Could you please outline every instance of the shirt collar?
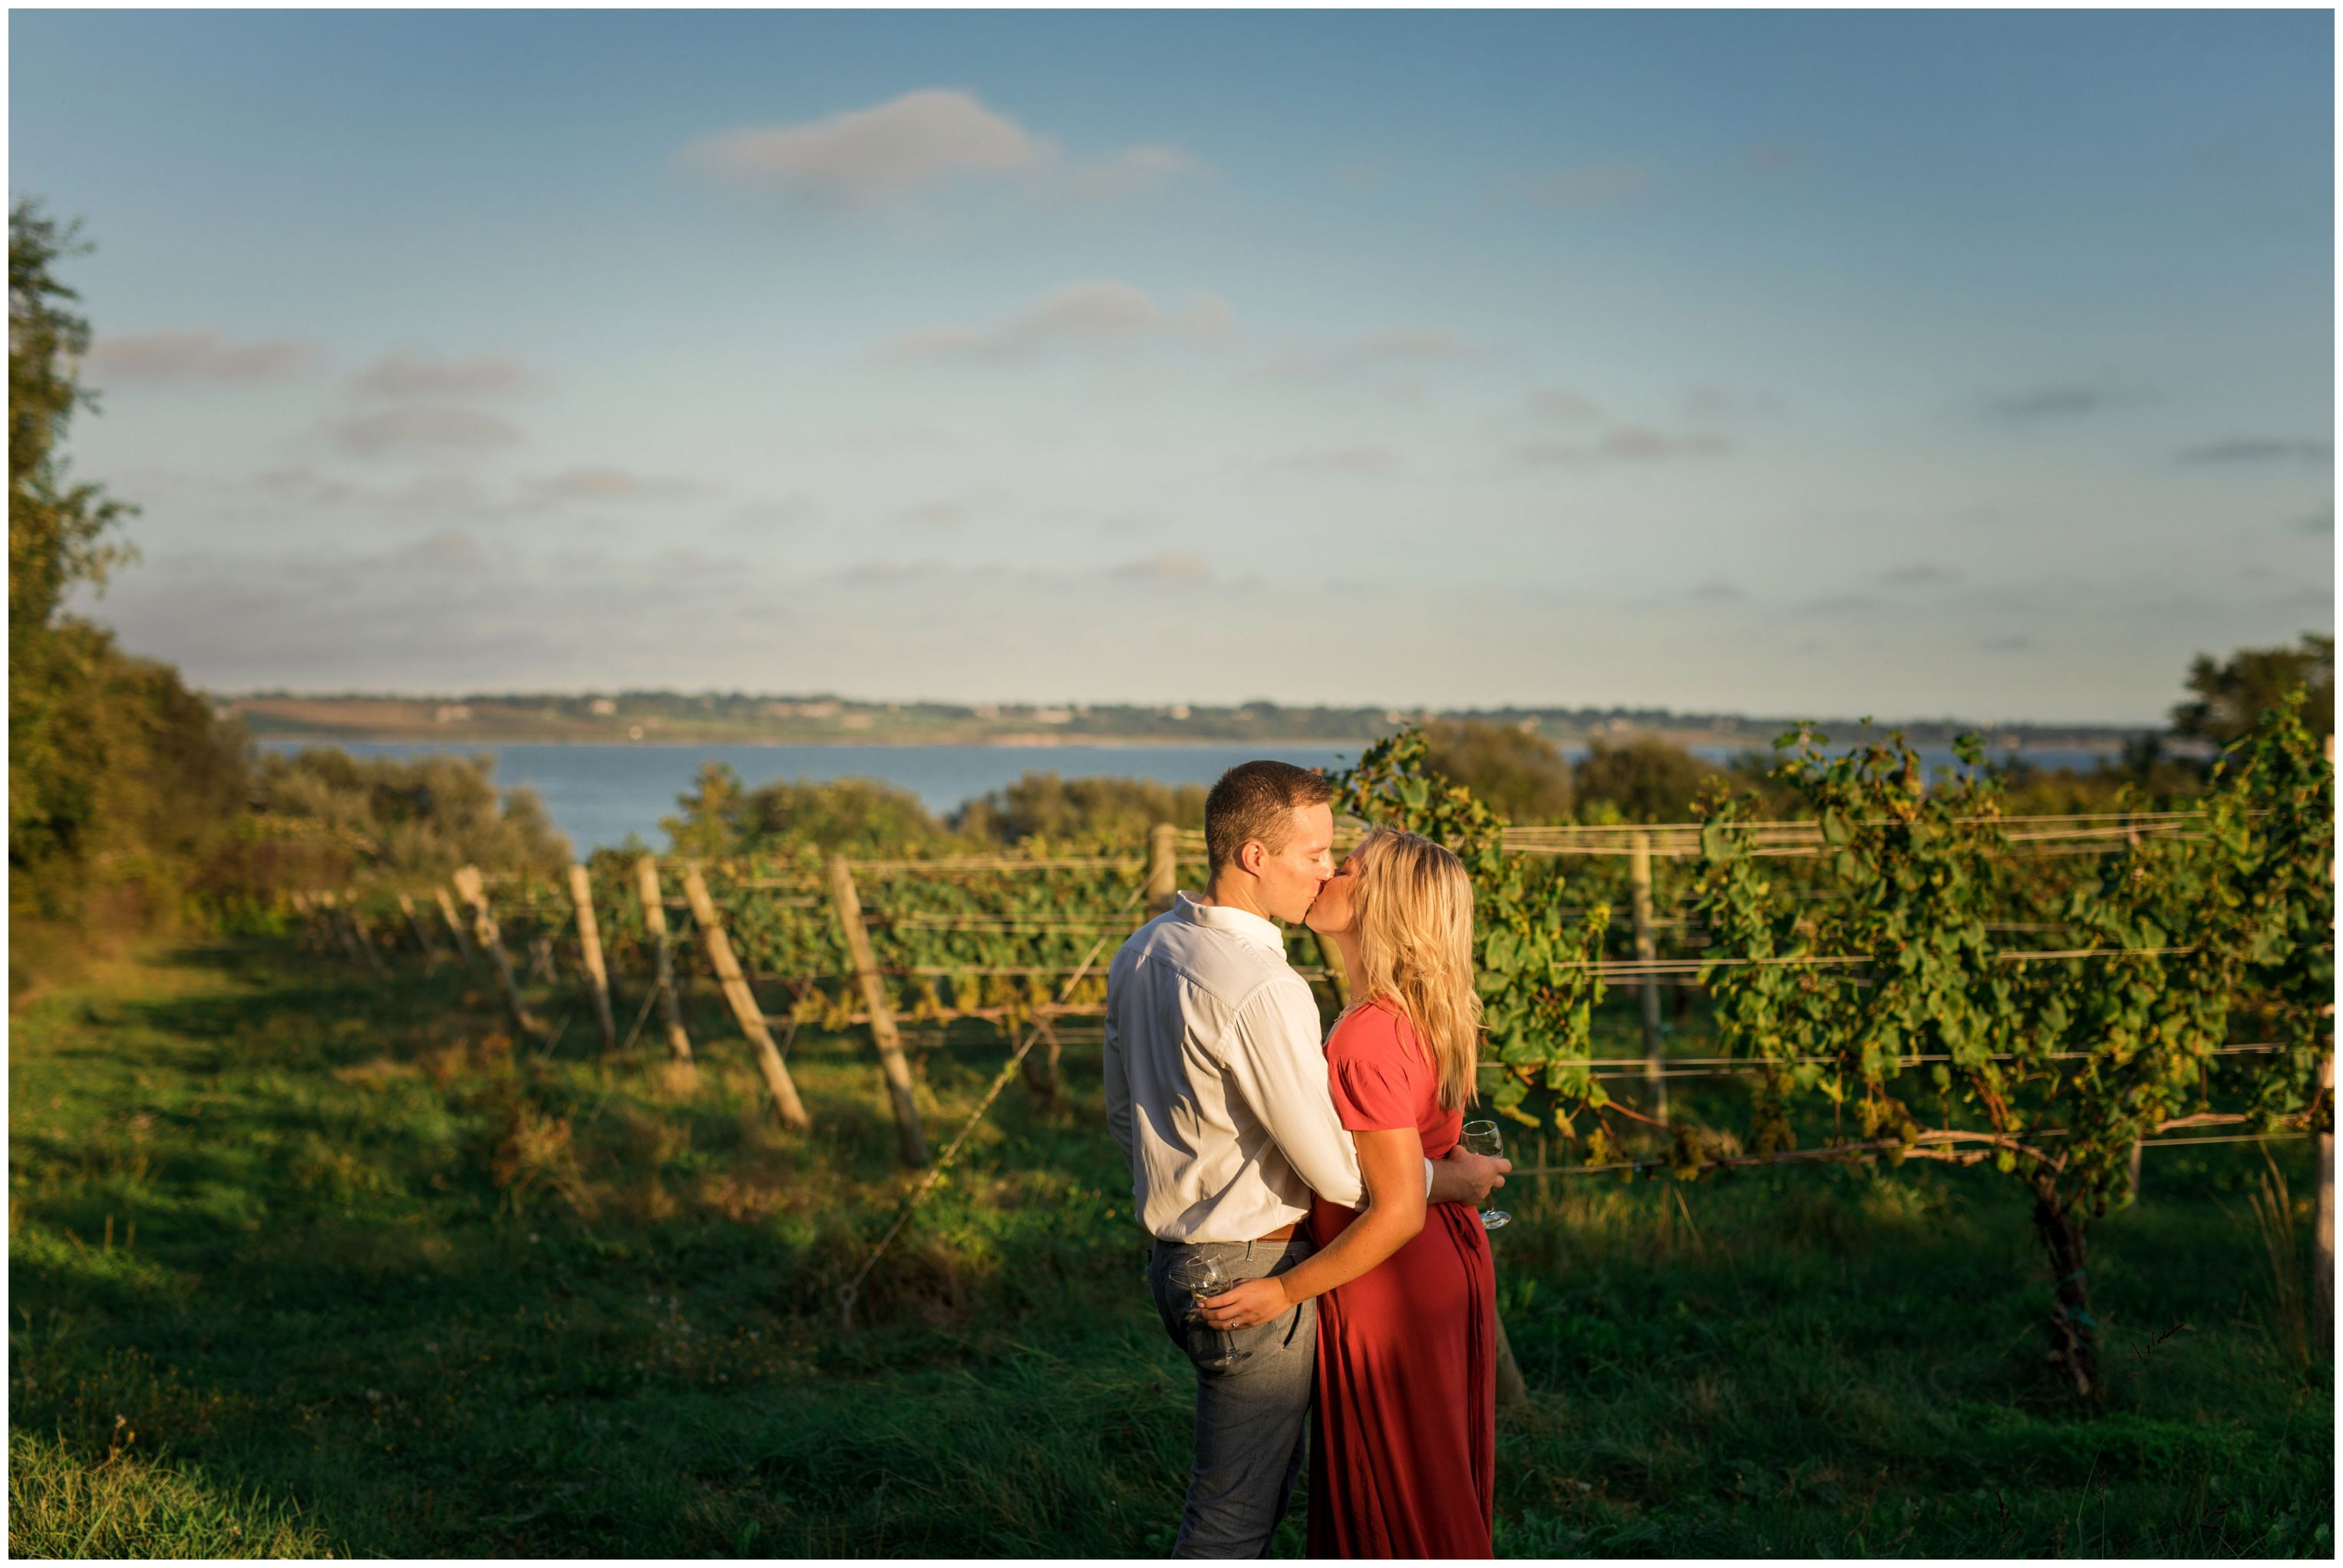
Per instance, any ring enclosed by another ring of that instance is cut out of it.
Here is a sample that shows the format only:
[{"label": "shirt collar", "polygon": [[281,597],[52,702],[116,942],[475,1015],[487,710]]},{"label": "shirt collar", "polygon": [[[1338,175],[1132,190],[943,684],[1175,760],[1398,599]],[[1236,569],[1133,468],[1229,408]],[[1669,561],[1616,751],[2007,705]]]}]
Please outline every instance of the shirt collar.
[{"label": "shirt collar", "polygon": [[1187,922],[1223,932],[1283,958],[1285,948],[1282,933],[1275,924],[1261,916],[1228,906],[1200,904],[1183,890],[1176,895],[1174,913]]}]

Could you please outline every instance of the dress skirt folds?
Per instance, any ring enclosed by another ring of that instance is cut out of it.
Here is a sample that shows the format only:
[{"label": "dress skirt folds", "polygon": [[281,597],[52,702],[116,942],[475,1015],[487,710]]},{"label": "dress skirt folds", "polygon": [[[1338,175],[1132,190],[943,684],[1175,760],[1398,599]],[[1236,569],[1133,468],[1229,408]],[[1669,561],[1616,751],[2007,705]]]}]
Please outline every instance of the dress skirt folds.
[{"label": "dress skirt folds", "polygon": [[[1436,1203],[1414,1240],[1369,1272],[1319,1297],[1317,1382],[1308,1529],[1310,1556],[1357,1558],[1492,1557],[1493,1553],[1495,1315],[1493,1264],[1487,1236],[1472,1207]],[[1413,1127],[1423,1135],[1425,1155],[1439,1159],[1454,1146],[1461,1130],[1462,1112],[1439,1108],[1436,1076],[1403,1018],[1385,1004],[1370,1002],[1344,1017],[1327,1044],[1331,1088],[1344,1127],[1356,1131]],[[1311,1220],[1312,1237],[1322,1249],[1356,1216],[1353,1211],[1318,1199]]]}]

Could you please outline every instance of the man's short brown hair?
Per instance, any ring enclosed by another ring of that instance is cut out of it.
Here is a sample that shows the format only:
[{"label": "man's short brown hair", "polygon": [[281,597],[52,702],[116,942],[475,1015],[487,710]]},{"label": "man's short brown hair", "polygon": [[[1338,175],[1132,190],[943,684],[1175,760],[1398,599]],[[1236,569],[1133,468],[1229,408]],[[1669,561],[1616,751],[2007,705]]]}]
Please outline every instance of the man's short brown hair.
[{"label": "man's short brown hair", "polygon": [[1292,813],[1297,809],[1332,802],[1334,791],[1330,782],[1318,772],[1274,760],[1253,760],[1228,769],[1210,790],[1204,809],[1209,869],[1212,874],[1236,862],[1243,843],[1259,839],[1272,853],[1282,848],[1292,830]]}]

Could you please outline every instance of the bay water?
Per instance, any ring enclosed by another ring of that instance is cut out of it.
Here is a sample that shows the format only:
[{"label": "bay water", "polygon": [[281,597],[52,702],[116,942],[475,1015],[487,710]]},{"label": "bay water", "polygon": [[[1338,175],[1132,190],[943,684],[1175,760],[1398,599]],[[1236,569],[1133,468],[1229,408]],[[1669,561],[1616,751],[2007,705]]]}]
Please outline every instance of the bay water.
[{"label": "bay water", "polygon": [[[750,788],[778,779],[827,782],[844,778],[875,779],[910,790],[939,817],[973,798],[1003,788],[1029,771],[1053,771],[1062,778],[1103,777],[1208,785],[1239,762],[1265,757],[1305,767],[1343,768],[1355,760],[1361,747],[1212,745],[1008,747],[975,745],[851,746],[513,743],[461,745],[361,740],[322,742],[269,738],[258,742],[266,750],[288,753],[327,743],[357,757],[411,759],[443,752],[489,757],[498,786],[532,788],[578,854],[621,844],[632,832],[655,850],[669,847],[659,819],[672,814],[705,761],[728,762]],[[2089,769],[2103,753],[2041,750],[2024,754],[2036,766]],[[1930,773],[1956,763],[1948,749],[1916,749]],[[1738,748],[1694,747],[1694,753],[1712,762],[1724,762]],[[1585,749],[1565,747],[1574,761]]]}]

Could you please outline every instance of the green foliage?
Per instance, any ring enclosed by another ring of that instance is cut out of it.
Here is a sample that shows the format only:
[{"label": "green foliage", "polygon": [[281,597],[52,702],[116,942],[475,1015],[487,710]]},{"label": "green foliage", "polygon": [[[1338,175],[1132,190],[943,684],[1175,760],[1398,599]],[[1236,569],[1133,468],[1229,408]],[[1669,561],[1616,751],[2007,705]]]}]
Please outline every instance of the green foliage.
[{"label": "green foliage", "polygon": [[490,758],[442,755],[414,759],[355,759],[337,749],[309,748],[293,755],[265,755],[253,785],[250,822],[236,875],[220,880],[266,889],[340,888],[353,881],[395,885],[441,880],[460,865],[546,876],[558,871],[569,859],[569,845],[553,828],[536,792],[523,786],[498,796]]},{"label": "green foliage", "polygon": [[[1057,1109],[1045,1111],[1012,1085],[871,1278],[850,1333],[833,1298],[908,1188],[866,1040],[799,1030],[788,1057],[817,1131],[779,1131],[723,1009],[704,984],[686,999],[703,1070],[692,1095],[655,1088],[655,1044],[605,1060],[582,1053],[578,1026],[547,1056],[510,1046],[492,995],[449,968],[383,984],[357,968],[256,943],[177,952],[20,1011],[10,1040],[10,1545],[15,1556],[1136,1558],[1167,1553],[1188,1469],[1192,1379],[1145,1298],[1127,1172],[1100,1126],[1098,1046],[1069,1037]],[[2279,1354],[2268,1261],[2238,1211],[2260,1153],[2191,1147],[2150,1156],[2153,1201],[2107,1221],[2117,1369],[2105,1409],[2085,1412],[2038,1398],[2025,1251],[1999,1177],[1962,1170],[1756,1171],[1701,1183],[1513,1180],[1499,1248],[1499,1302],[1533,1408],[1500,1418],[1495,1544],[1513,1557],[2331,1557],[2332,1362]],[[930,1128],[958,1128],[1006,1056],[1000,1033],[970,1024],[913,1041]],[[1729,1082],[1682,1094],[1704,1119],[1740,1113]],[[2298,1141],[2273,1149],[2301,1191],[2311,1151]],[[568,977],[529,994],[550,1015],[573,994]],[[622,1024],[643,983],[622,970]],[[1632,998],[1602,1020],[1633,1034]],[[1298,1504],[1277,1550],[1300,1551]]]},{"label": "green foliage", "polygon": [[[1817,1095],[1835,1109],[1837,1139],[1920,1143],[1926,1115],[1931,1142],[1965,1146],[2026,1184],[2058,1272],[2059,1319],[2090,1335],[2080,1269],[2082,1227],[2122,1196],[2132,1144],[2177,1117],[2214,1111],[2217,1096],[2266,1131],[2309,1108],[2313,1065],[2330,1028],[2317,1010],[2332,994],[2332,771],[2298,720],[2299,693],[2271,710],[2216,772],[2201,832],[2139,837],[2077,879],[2019,855],[2002,817],[2002,781],[1979,767],[1923,790],[1917,757],[1896,738],[1828,761],[1810,729],[1776,743],[1797,748],[1779,769],[1820,828],[1827,852],[1809,861],[1762,858],[1753,850],[1751,800],[1719,789],[1702,801],[1702,870],[1695,907],[1717,960],[1704,971],[1724,1049],[1769,1063],[1763,1096]],[[2049,950],[2088,950],[2086,957],[2007,962],[1997,930],[2043,933]],[[2223,1055],[2241,1015],[2287,1047],[2277,1054]]]},{"label": "green foliage", "polygon": [[2263,715],[2298,688],[2306,691],[2299,719],[2315,737],[2333,733],[2334,637],[2305,633],[2297,648],[2240,649],[2222,662],[2202,654],[2193,661],[2187,684],[2195,696],[2172,709],[2172,729],[2177,735],[2199,737],[2225,746],[2254,729]]},{"label": "green foliage", "polygon": [[1006,788],[970,800],[948,819],[948,827],[963,837],[1001,844],[1017,844],[1037,837],[1062,842],[1081,838],[1112,838],[1141,842],[1155,824],[1167,822],[1184,829],[1202,829],[1208,788],[1193,784],[1169,785],[1153,780],[1100,778],[1061,779],[1055,772],[1029,771]]},{"label": "green foliage", "polygon": [[[1412,727],[1376,743],[1337,781],[1337,809],[1364,821],[1401,828],[1442,843],[1458,855],[1473,879],[1476,982],[1483,1005],[1484,1067],[1494,1069],[1493,1107],[1511,1119],[1534,1127],[1544,1111],[1567,1131],[1571,1105],[1605,1105],[1609,1098],[1585,1064],[1591,1014],[1604,992],[1594,964],[1611,916],[1608,904],[1595,904],[1572,927],[1557,914],[1565,882],[1557,866],[1502,851],[1502,820],[1468,789],[1433,770],[1424,733]],[[1541,1091],[1535,1110],[1526,1108],[1533,1091]]]},{"label": "green foliage", "polygon": [[947,836],[911,791],[874,779],[847,779],[823,784],[779,779],[749,790],[728,763],[704,763],[693,790],[679,798],[679,814],[660,819],[677,854],[697,858],[769,853],[805,846],[830,852],[863,855],[910,852],[942,842]]},{"label": "green foliage", "polygon": [[1567,821],[1574,798],[1571,767],[1555,743],[1521,726],[1473,719],[1438,719],[1424,727],[1425,765],[1438,774],[1465,788],[1506,822],[1520,824]]},{"label": "green foliage", "polygon": [[39,970],[64,965],[92,929],[140,930],[179,922],[190,881],[239,807],[244,774],[242,730],[219,722],[169,666],[122,654],[111,635],[60,608],[75,586],[99,587],[129,552],[113,535],[130,508],[69,477],[61,447],[74,412],[91,404],[75,379],[75,363],[89,345],[89,325],[70,308],[76,297],[54,273],[58,260],[85,252],[74,233],[21,200],[11,210],[10,418],[9,837],[12,996],[30,986]]},{"label": "green foliage", "polygon": [[1679,745],[1649,736],[1633,736],[1619,741],[1599,734],[1590,739],[1590,754],[1575,766],[1576,789],[1583,806],[1607,806],[1616,812],[1616,819],[1639,822],[1681,822],[1689,815],[1690,803],[1702,789],[1718,777],[1718,771]]}]

